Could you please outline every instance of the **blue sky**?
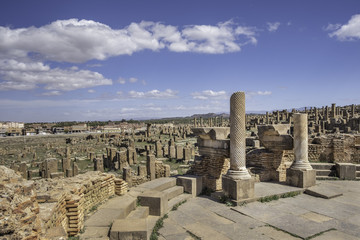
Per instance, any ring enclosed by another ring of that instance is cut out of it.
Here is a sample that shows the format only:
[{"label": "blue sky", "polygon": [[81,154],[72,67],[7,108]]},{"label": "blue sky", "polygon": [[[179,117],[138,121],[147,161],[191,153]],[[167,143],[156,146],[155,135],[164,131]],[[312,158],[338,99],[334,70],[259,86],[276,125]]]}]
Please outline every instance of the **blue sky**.
[{"label": "blue sky", "polygon": [[320,107],[334,103],[338,105],[359,104],[360,74],[360,2],[356,0],[338,1],[323,0],[313,1],[159,1],[12,1],[2,0],[0,6],[0,121],[19,121],[114,120],[188,116],[196,113],[229,112],[229,99],[232,92],[246,91],[246,111],[265,111],[312,106]]}]

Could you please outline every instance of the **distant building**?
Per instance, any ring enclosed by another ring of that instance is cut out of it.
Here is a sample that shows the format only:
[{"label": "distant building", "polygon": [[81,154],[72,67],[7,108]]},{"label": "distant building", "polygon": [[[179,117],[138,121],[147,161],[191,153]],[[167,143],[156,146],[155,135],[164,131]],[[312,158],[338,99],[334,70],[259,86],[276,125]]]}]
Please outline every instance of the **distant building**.
[{"label": "distant building", "polygon": [[87,124],[77,124],[79,125],[74,125],[69,128],[68,127],[68,132],[71,133],[80,133],[88,131],[88,129]]},{"label": "distant building", "polygon": [[17,136],[22,135],[22,129],[24,129],[24,123],[22,122],[0,122],[0,136]]}]

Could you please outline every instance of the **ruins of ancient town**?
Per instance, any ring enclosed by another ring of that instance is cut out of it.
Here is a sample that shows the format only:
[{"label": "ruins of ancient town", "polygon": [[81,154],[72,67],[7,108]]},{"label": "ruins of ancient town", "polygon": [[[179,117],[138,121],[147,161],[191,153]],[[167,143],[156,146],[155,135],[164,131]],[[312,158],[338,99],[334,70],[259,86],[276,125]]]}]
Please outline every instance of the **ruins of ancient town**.
[{"label": "ruins of ancient town", "polygon": [[[63,239],[67,238],[94,239],[153,239],[154,235],[161,239],[220,239],[237,239],[238,232],[252,239],[259,239],[263,236],[292,239],[311,237],[335,229],[338,234],[346,234],[348,240],[360,237],[360,230],[348,220],[356,221],[359,195],[360,165],[359,159],[360,153],[360,107],[356,105],[339,107],[335,105],[299,110],[269,112],[259,115],[247,115],[245,109],[245,92],[234,92],[230,99],[230,117],[194,118],[187,124],[167,123],[163,124],[139,123],[117,132],[68,134],[63,135],[8,137],[0,139],[1,215],[1,235],[3,239]],[[161,230],[156,230],[160,219],[163,223]],[[293,221],[298,227],[289,226],[287,221]]]},{"label": "ruins of ancient town", "polygon": [[360,239],[360,21],[360,0],[307,0],[297,1],[275,0],[155,0],[75,0],[52,1],[42,0],[0,0],[0,240],[299,240],[351,240]]}]

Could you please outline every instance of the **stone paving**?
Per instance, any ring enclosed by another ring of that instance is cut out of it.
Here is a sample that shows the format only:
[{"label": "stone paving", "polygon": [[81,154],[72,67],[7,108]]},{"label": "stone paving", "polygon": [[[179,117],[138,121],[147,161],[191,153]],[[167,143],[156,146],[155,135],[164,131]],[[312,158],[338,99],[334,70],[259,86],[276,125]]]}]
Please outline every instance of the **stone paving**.
[{"label": "stone paving", "polygon": [[[172,240],[193,239],[305,239],[311,238],[316,240],[327,239],[360,239],[360,181],[318,181],[318,185],[314,191],[320,191],[323,195],[328,191],[339,196],[328,199],[311,196],[307,194],[301,194],[295,197],[283,198],[266,203],[256,202],[249,203],[242,206],[230,207],[219,203],[207,197],[199,197],[188,200],[185,204],[181,205],[176,211],[172,211],[168,214],[168,218],[164,220],[164,227],[160,229],[160,239]],[[260,187],[265,191],[269,191],[270,184],[265,187]],[[260,196],[259,188],[256,183],[255,188]]]}]

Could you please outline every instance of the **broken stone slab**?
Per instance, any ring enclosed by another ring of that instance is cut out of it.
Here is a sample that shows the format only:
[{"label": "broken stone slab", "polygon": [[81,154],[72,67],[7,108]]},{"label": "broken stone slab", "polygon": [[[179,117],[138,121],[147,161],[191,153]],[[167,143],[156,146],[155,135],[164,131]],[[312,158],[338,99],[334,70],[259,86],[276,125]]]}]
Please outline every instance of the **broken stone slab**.
[{"label": "broken stone slab", "polygon": [[327,199],[336,198],[334,197],[342,196],[344,192],[339,188],[335,186],[332,186],[323,184],[320,184],[313,186],[305,190],[305,193],[312,196]]},{"label": "broken stone slab", "polygon": [[287,150],[292,150],[293,148],[293,137],[289,135],[290,128],[290,124],[277,124],[275,125],[264,125],[258,126],[258,131],[259,139],[263,146],[268,149],[272,151]]},{"label": "broken stone slab", "polygon": [[208,139],[215,140],[228,139],[230,132],[230,128],[228,127],[207,127],[203,128],[192,128],[193,134],[199,136],[199,138],[206,140],[205,139],[210,140]]}]

